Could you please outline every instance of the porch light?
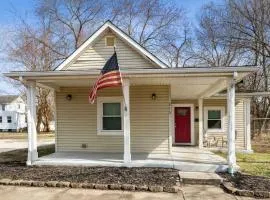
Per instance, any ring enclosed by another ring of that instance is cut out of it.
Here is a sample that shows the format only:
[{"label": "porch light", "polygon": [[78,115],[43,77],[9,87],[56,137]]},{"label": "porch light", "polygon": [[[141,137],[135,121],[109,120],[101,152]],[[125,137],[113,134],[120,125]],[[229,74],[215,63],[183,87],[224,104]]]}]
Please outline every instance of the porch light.
[{"label": "porch light", "polygon": [[152,93],[152,100],[156,100],[157,97],[155,93]]},{"label": "porch light", "polygon": [[71,93],[70,95],[69,93],[66,97],[66,100],[71,101],[72,97]]}]

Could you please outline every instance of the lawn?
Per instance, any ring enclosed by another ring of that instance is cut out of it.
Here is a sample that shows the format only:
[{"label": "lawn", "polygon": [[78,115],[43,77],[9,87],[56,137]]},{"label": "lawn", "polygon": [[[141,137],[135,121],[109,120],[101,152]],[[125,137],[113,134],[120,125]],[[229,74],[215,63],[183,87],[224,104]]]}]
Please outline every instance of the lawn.
[{"label": "lawn", "polygon": [[[25,132],[21,133],[11,132],[0,132],[0,139],[16,139],[20,140],[23,139],[27,139],[27,133]],[[38,138],[54,138],[55,136],[53,132],[43,132],[45,133],[41,132],[43,133],[38,133]]]},{"label": "lawn", "polygon": [[[268,153],[258,153],[254,152],[256,153],[250,154],[237,153],[237,163],[240,167],[242,172],[252,175],[261,176],[270,177],[270,154]],[[217,154],[225,158],[227,158],[227,153],[219,152],[214,152]]]}]

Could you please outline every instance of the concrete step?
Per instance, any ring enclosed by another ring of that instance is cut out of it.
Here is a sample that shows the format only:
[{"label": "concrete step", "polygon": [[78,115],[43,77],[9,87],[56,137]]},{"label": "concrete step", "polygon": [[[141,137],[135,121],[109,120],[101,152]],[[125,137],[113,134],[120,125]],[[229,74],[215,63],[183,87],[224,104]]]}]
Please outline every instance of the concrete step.
[{"label": "concrete step", "polygon": [[185,184],[190,184],[207,185],[214,185],[219,186],[223,181],[223,180],[220,176],[215,173],[199,172],[184,172],[180,171],[179,173],[180,179],[180,183]]}]

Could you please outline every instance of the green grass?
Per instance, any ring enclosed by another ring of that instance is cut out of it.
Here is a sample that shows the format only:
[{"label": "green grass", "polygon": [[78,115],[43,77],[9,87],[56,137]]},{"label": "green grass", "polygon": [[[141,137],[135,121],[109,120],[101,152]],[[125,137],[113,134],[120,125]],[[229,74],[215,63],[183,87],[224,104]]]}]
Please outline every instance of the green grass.
[{"label": "green grass", "polygon": [[[238,153],[236,154],[237,158],[237,163],[240,167],[242,172],[253,175],[263,176],[270,177],[270,154],[268,153],[258,153],[248,154]],[[225,158],[227,158],[227,153],[219,152],[215,152],[215,154],[219,155]]]}]

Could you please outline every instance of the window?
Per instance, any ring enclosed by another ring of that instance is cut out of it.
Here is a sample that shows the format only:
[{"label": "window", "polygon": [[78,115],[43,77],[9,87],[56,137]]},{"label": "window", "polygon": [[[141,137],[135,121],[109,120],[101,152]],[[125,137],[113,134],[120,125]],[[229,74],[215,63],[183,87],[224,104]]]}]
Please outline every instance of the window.
[{"label": "window", "polygon": [[0,123],[2,123],[2,116],[0,116]]},{"label": "window", "polygon": [[20,104],[18,104],[18,109],[20,109]]},{"label": "window", "polygon": [[12,123],[12,119],[11,116],[7,116],[7,123]]},{"label": "window", "polygon": [[115,46],[115,37],[111,36],[109,36],[105,38],[106,44],[105,43],[106,46],[111,47]]},{"label": "window", "polygon": [[2,104],[2,111],[5,111],[5,104]]},{"label": "window", "polygon": [[225,111],[224,107],[205,107],[204,115],[205,127],[206,128],[208,132],[223,132],[224,130],[224,115]]},{"label": "window", "polygon": [[97,102],[97,110],[98,134],[105,135],[118,135],[123,134],[123,108],[122,97],[98,97]]}]

